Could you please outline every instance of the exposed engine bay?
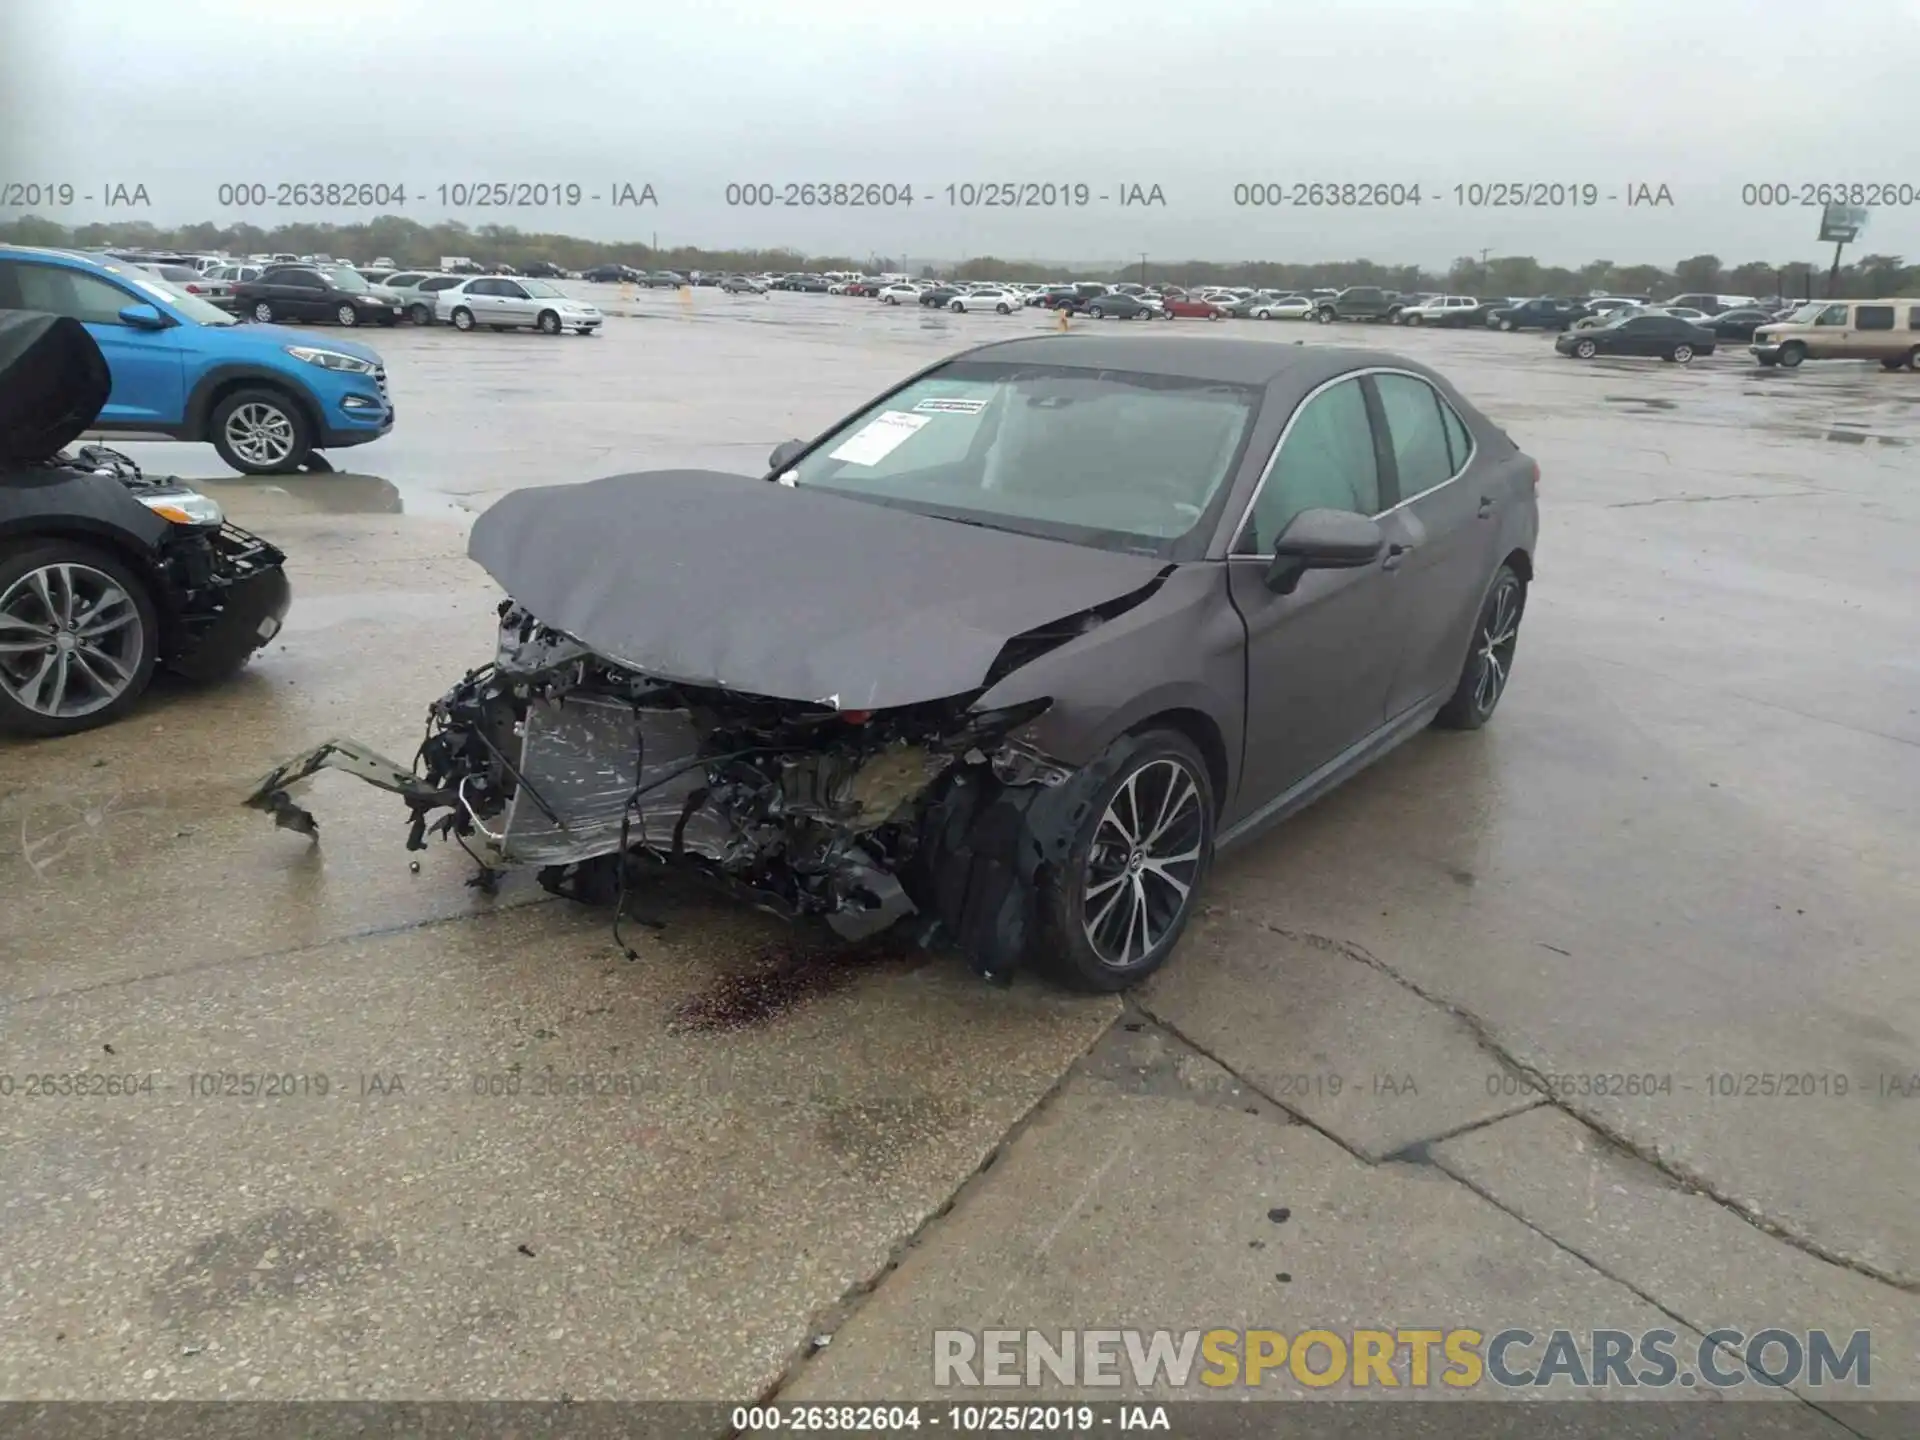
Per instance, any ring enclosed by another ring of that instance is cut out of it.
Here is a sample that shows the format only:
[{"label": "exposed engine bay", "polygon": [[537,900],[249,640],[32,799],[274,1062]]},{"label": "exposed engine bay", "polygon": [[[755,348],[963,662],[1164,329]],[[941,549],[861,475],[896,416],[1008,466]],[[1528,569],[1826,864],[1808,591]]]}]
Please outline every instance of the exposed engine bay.
[{"label": "exposed engine bay", "polygon": [[412,814],[408,848],[424,849],[430,836],[455,839],[482,865],[476,884],[490,885],[494,866],[538,865],[546,888],[586,903],[622,905],[635,869],[668,864],[691,868],[755,904],[789,917],[820,917],[845,939],[861,939],[917,914],[923,942],[945,934],[988,975],[1004,974],[1027,944],[1035,872],[1065,845],[1081,792],[1104,777],[1060,767],[1009,736],[1047,708],[1046,700],[991,714],[968,710],[978,693],[890,709],[848,710],[658,680],[609,661],[509,599],[501,603],[497,654],[430,706],[428,732],[410,769],[347,741],[330,741],[266,776],[248,801],[291,829],[317,835],[317,822],[289,798],[286,788],[326,767],[344,769],[404,797]]}]

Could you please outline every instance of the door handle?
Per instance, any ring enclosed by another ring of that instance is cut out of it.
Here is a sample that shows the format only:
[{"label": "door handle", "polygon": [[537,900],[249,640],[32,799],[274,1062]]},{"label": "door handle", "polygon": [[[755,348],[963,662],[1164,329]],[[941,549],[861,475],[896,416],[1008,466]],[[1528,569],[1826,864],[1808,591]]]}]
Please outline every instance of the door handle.
[{"label": "door handle", "polygon": [[1476,517],[1482,519],[1490,518],[1495,510],[1496,500],[1492,497],[1483,495],[1480,499]]},{"label": "door handle", "polygon": [[1394,543],[1389,545],[1384,559],[1382,563],[1382,568],[1388,570],[1398,569],[1404,562],[1407,556],[1411,554],[1416,547],[1410,544]]}]

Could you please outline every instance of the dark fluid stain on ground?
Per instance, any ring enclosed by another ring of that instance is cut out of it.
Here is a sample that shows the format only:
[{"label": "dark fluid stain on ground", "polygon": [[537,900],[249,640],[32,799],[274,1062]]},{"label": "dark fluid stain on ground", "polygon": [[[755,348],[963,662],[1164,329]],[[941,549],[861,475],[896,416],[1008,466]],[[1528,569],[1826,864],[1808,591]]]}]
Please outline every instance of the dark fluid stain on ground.
[{"label": "dark fluid stain on ground", "polygon": [[925,962],[927,953],[905,941],[847,945],[824,939],[793,937],[769,942],[738,972],[722,976],[705,992],[682,1002],[668,1018],[670,1033],[726,1033],[764,1024],[799,1007],[808,999],[846,989],[864,977],[876,974],[905,972]]},{"label": "dark fluid stain on ground", "polygon": [[1653,410],[1672,410],[1677,408],[1677,402],[1662,398],[1614,395],[1607,395],[1602,398],[1608,403],[1633,405]]},{"label": "dark fluid stain on ground", "polygon": [[206,1236],[167,1268],[149,1292],[155,1314],[165,1321],[184,1322],[259,1300],[281,1300],[347,1283],[394,1263],[396,1247],[385,1238],[356,1242],[338,1215],[328,1210],[284,1207],[257,1215],[238,1227]]}]

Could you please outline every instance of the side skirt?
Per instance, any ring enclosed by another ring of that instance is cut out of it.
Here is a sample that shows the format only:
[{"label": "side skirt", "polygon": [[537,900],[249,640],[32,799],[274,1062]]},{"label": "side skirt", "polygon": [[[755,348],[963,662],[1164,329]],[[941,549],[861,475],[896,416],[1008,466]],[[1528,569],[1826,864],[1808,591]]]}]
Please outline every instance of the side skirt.
[{"label": "side skirt", "polygon": [[1260,835],[1376,761],[1429,725],[1445,702],[1446,695],[1433,696],[1393,718],[1218,835],[1214,846],[1217,856]]}]

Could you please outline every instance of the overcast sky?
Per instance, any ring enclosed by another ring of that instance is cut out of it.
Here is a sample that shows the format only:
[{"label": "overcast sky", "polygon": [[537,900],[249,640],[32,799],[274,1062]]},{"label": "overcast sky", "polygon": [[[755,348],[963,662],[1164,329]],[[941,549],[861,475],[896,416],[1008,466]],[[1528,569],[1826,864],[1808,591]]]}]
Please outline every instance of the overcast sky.
[{"label": "overcast sky", "polygon": [[[69,182],[96,199],[55,214],[72,223],[142,215],[157,222],[353,217],[350,213],[221,208],[222,183],[369,182],[406,185],[408,217],[510,223],[601,238],[945,257],[1339,259],[1436,264],[1485,248],[1556,263],[1817,258],[1818,209],[1743,205],[1743,183],[1863,182],[1905,187],[1911,204],[1873,212],[1865,249],[1920,254],[1920,0],[1595,0],[1582,4],[1519,0],[975,0],[937,7],[840,1],[631,5],[595,0],[0,0],[0,183]],[[729,182],[909,184],[915,203],[876,211],[728,208]],[[1238,182],[1417,183],[1423,203],[1368,210],[1236,207]],[[437,187],[479,181],[579,183],[586,199],[576,208],[450,211]],[[947,203],[946,185],[1007,180],[1089,185],[1086,208],[969,209]],[[1507,180],[1597,186],[1595,208],[1466,208],[1453,188]],[[111,183],[146,186],[150,210],[108,210],[100,203]],[[653,185],[659,205],[620,209],[606,201],[617,184]],[[1628,208],[1628,192],[1668,186],[1671,206]],[[1159,185],[1165,205],[1121,206],[1120,194]]]}]

